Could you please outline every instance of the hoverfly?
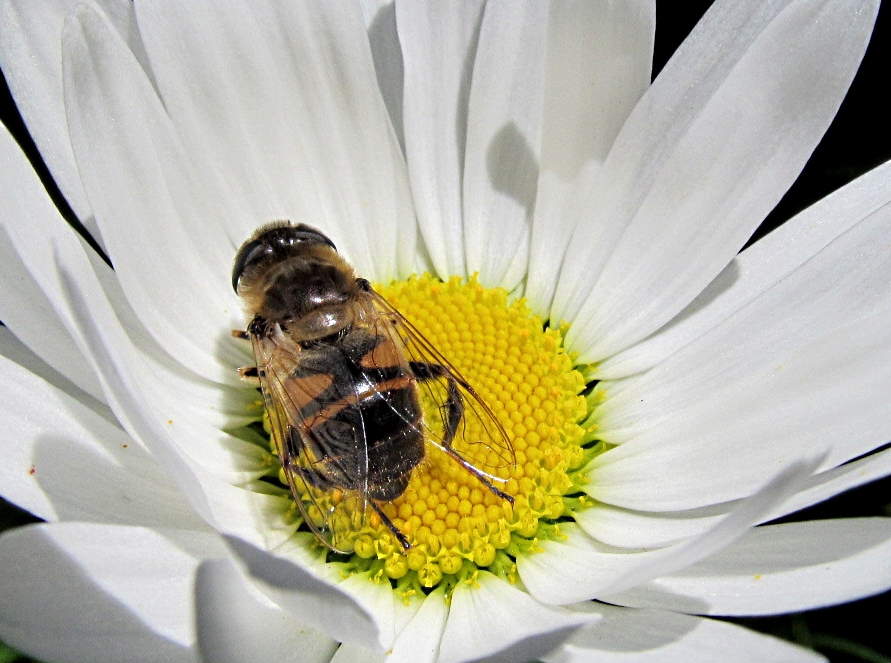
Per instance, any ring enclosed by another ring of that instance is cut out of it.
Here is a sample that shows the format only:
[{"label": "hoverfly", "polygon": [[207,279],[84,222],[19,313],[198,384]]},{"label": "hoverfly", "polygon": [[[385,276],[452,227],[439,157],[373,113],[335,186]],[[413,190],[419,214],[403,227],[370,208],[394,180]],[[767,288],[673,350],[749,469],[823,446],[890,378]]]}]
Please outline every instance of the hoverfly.
[{"label": "hoverfly", "polygon": [[384,512],[382,505],[404,494],[414,470],[426,459],[428,443],[438,447],[496,496],[512,503],[514,499],[494,484],[506,481],[492,472],[508,468],[515,462],[512,447],[504,429],[469,384],[425,338],[340,256],[331,240],[313,227],[284,221],[262,226],[236,253],[232,276],[233,289],[244,299],[250,320],[246,332],[232,332],[252,341],[256,367],[240,370],[243,377],[259,381],[276,449],[293,496],[306,524],[324,544],[336,552],[350,552],[350,537],[362,528],[371,509],[406,551],[411,546],[409,539]]}]

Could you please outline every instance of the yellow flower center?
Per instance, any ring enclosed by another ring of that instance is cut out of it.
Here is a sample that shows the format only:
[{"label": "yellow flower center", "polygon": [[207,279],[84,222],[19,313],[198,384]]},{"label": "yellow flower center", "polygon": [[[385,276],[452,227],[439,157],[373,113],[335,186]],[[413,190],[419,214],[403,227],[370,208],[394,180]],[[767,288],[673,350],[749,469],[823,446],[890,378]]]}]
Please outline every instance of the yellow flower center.
[{"label": "yellow flower center", "polygon": [[[405,551],[386,524],[370,508],[360,529],[344,520],[345,529],[354,528],[349,557],[331,552],[328,561],[343,564],[346,573],[366,573],[377,579],[389,578],[395,586],[427,590],[484,568],[513,580],[516,556],[535,549],[537,540],[558,535],[559,522],[578,510],[582,469],[594,452],[584,425],[589,409],[582,394],[586,382],[562,347],[562,334],[532,314],[523,300],[510,302],[504,289],[485,289],[475,279],[440,281],[427,274],[376,288],[469,383],[505,430],[514,457],[506,462],[479,453],[469,460],[500,490],[513,497],[513,503],[493,493],[476,475],[435,444],[426,444],[424,460],[412,472],[407,488],[398,498],[378,505],[411,545]],[[427,389],[419,389],[425,421],[442,421],[433,410],[442,403]],[[464,416],[462,436],[476,440],[478,419]],[[340,494],[330,498],[337,506]]]}]

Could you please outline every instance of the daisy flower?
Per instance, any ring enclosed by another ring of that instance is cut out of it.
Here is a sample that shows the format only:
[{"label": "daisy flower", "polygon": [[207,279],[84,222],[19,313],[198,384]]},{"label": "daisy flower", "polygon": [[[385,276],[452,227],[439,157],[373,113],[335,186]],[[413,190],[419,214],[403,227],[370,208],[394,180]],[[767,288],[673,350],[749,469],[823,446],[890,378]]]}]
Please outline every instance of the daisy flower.
[{"label": "daisy flower", "polygon": [[[655,3],[481,3],[73,2],[28,3],[0,2],[0,61],[27,126],[82,232],[65,222],[8,132],[1,132],[0,357],[3,367],[2,496],[45,521],[0,535],[0,639],[35,657],[56,661],[300,661],[631,660],[814,660],[815,654],[707,617],[777,614],[848,601],[891,587],[891,522],[883,518],[761,525],[891,472],[886,390],[891,370],[890,165],[879,167],[737,254],[798,174],[839,107],[869,40],[877,1],[717,1],[651,85]],[[404,552],[378,518],[369,518],[344,555],[318,543],[280,479],[256,391],[235,370],[252,363],[249,347],[229,333],[246,322],[230,285],[233,255],[257,226],[279,218],[314,225],[467,376],[509,434],[515,459],[501,478],[513,504],[486,490],[474,476],[432,449],[401,496],[381,507],[412,544]]]}]

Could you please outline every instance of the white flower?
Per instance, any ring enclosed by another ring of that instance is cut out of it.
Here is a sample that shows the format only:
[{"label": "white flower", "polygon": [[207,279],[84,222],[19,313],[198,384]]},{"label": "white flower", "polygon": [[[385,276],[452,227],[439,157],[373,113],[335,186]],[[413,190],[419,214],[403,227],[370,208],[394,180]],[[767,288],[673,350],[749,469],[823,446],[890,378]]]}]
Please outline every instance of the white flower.
[{"label": "white flower", "polygon": [[[0,134],[0,298],[3,432],[0,438],[2,496],[47,521],[0,536],[0,639],[39,658],[70,661],[465,660],[499,654],[507,658],[710,660],[812,660],[813,654],[699,615],[763,615],[847,601],[891,587],[891,524],[886,518],[755,526],[891,472],[891,451],[871,453],[891,438],[886,386],[891,375],[891,166],[885,165],[817,204],[738,256],[741,246],[792,183],[834,115],[869,40],[877,1],[717,2],[650,87],[654,3],[384,4],[237,2],[0,3],[0,62],[33,136],[70,206],[115,266],[113,271],[62,219],[7,131]],[[228,333],[243,322],[228,280],[234,250],[258,224],[277,218],[304,220],[326,230],[363,275],[381,282],[422,271],[465,276],[524,295],[540,316],[570,323],[566,342],[597,383],[593,419],[610,449],[590,462],[588,492],[597,502],[539,551],[516,559],[522,587],[482,571],[475,586],[459,583],[446,603],[441,590],[404,604],[387,583],[340,575],[285,525],[279,496],[259,491],[270,458],[262,447],[233,435],[257,395],[239,383],[234,369],[252,361]]]}]

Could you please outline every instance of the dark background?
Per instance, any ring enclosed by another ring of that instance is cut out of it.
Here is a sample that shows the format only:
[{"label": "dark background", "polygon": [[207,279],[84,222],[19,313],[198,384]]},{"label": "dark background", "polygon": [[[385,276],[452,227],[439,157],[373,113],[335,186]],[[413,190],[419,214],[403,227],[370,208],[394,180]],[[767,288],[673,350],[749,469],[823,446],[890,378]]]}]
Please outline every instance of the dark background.
[{"label": "dark background", "polygon": [[[781,224],[799,211],[865,172],[891,158],[891,106],[883,93],[888,88],[891,59],[891,10],[881,9],[870,46],[859,72],[835,120],[797,181],[755,234],[753,241]],[[822,652],[834,663],[870,662],[891,663],[891,636],[887,633],[891,608],[891,592],[842,606],[777,617],[732,620],[747,627],[788,639]],[[891,479],[885,479],[849,492],[796,515],[797,519],[814,519],[867,516],[891,516]],[[658,72],[711,3],[704,1],[670,2],[663,0],[657,3],[657,24],[654,75]],[[41,164],[13,105],[4,81],[0,80],[0,119],[14,134],[29,154],[55,202],[72,224],[79,225]],[[32,522],[32,517],[0,499],[0,530]],[[0,663],[21,659],[0,644]]]}]

